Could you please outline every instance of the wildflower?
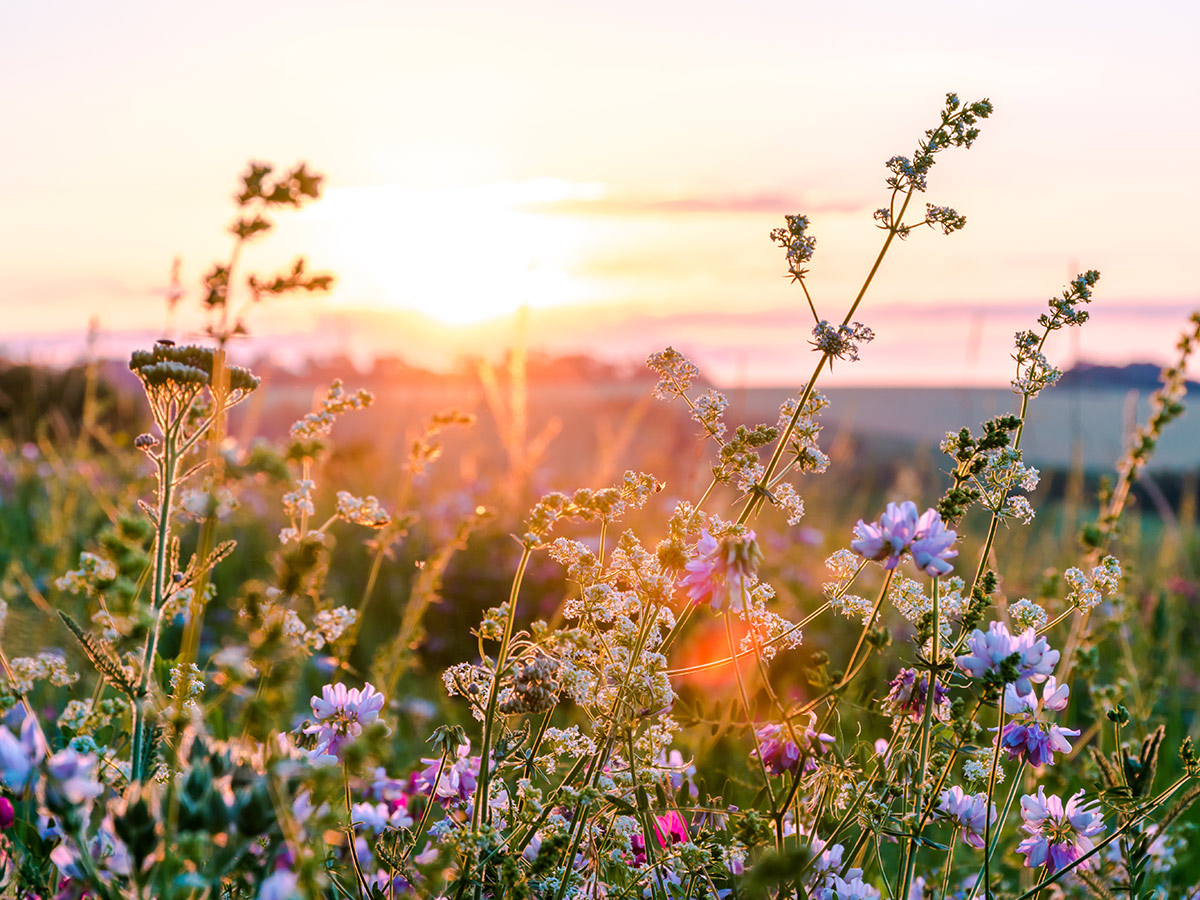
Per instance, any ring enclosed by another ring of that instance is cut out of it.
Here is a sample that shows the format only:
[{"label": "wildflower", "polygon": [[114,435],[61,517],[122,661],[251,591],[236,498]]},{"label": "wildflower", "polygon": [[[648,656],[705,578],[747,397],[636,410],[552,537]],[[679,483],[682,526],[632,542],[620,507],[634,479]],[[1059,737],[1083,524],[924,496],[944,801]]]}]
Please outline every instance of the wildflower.
[{"label": "wildflower", "polygon": [[816,732],[813,728],[788,727],[784,725],[768,724],[755,731],[758,747],[754,753],[761,756],[763,765],[769,774],[778,775],[795,771],[802,757],[804,758],[804,771],[810,771],[816,767],[815,757],[825,752],[826,746],[836,740],[830,735]]},{"label": "wildflower", "polygon": [[983,835],[989,818],[994,822],[997,815],[995,803],[989,804],[987,794],[983,792],[972,795],[966,794],[960,786],[954,786],[940,794],[938,811],[955,824],[962,829],[962,838],[963,842],[977,849],[983,849],[984,845]]},{"label": "wildflower", "polygon": [[362,689],[348,689],[341,683],[322,687],[322,697],[312,697],[311,706],[318,722],[304,729],[306,734],[317,734],[317,743],[309,756],[315,760],[325,757],[337,757],[341,747],[360,734],[364,725],[370,724],[376,720],[384,702],[383,695],[368,682]]},{"label": "wildflower", "polygon": [[[1094,802],[1081,803],[1084,794],[1082,790],[1071,797],[1065,807],[1057,795],[1046,796],[1044,787],[1039,786],[1037,795],[1026,795],[1021,798],[1022,829],[1030,835],[1018,845],[1017,850],[1026,856],[1025,866],[1032,869],[1046,864],[1050,871],[1057,871],[1074,862],[1094,847],[1091,838],[1106,828]],[[1089,863],[1085,861],[1079,868],[1087,868]]]},{"label": "wildflower", "polygon": [[465,802],[475,793],[480,762],[480,756],[469,756],[470,746],[469,741],[458,746],[455,761],[448,760],[444,766],[441,759],[421,759],[427,766],[414,776],[414,788],[423,793],[432,793],[434,799],[444,803],[454,800]]},{"label": "wildflower", "polygon": [[851,549],[866,559],[877,561],[886,559],[884,568],[893,569],[899,561],[900,555],[907,550],[916,535],[918,519],[917,507],[912,501],[906,501],[901,504],[889,503],[884,513],[876,523],[867,523],[860,518],[854,529],[856,539],[851,542]]},{"label": "wildflower", "polygon": [[883,567],[893,570],[904,552],[911,552],[918,567],[931,576],[948,574],[952,569],[947,560],[958,555],[952,546],[957,537],[956,532],[946,529],[938,512],[931,508],[919,516],[914,502],[906,501],[901,504],[889,503],[884,513],[877,522],[868,523],[860,519],[854,529],[856,537],[850,547],[863,558],[876,561],[886,560]]},{"label": "wildflower", "polygon": [[836,328],[827,321],[821,319],[812,331],[814,340],[810,341],[815,350],[820,350],[831,358],[844,359],[854,362],[859,360],[859,343],[866,343],[872,341],[874,337],[872,329],[858,322],[840,325]]},{"label": "wildflower", "polygon": [[[662,816],[655,816],[653,822],[653,828],[656,839],[660,847],[666,847],[671,844],[680,843],[686,843],[689,839],[689,834],[687,826],[679,813],[673,809]],[[645,837],[640,834],[634,834],[629,841],[634,852],[634,864],[640,866],[646,862],[645,845]]]},{"label": "wildflower", "polygon": [[298,876],[293,872],[282,868],[263,880],[259,889],[258,900],[290,900],[301,897],[298,885]]},{"label": "wildflower", "polygon": [[994,620],[986,634],[977,629],[966,640],[971,653],[957,656],[958,666],[973,677],[982,678],[998,684],[1012,682],[1018,695],[1029,694],[1033,682],[1041,683],[1049,677],[1060,657],[1059,651],[1051,649],[1045,639],[1039,636],[1030,628],[1014,638],[1003,623]]},{"label": "wildflower", "polygon": [[730,610],[740,611],[743,607],[762,556],[752,530],[731,531],[719,541],[705,530],[697,544],[693,556],[685,566],[686,574],[679,582],[679,587],[686,589],[689,599],[698,604],[707,600],[714,611]]},{"label": "wildflower", "polygon": [[10,800],[4,797],[0,797],[0,830],[6,830],[12,826],[15,820],[15,810]]},{"label": "wildflower", "polygon": [[952,571],[952,566],[947,560],[956,557],[959,552],[951,548],[957,538],[956,532],[946,528],[939,513],[931,508],[921,515],[918,524],[918,531],[910,549],[917,567],[929,575],[934,577],[947,574]]},{"label": "wildflower", "polygon": [[15,737],[7,728],[0,727],[0,781],[15,793],[21,793],[28,786],[36,772],[37,765],[45,758],[47,751],[45,739],[38,724],[31,716],[27,716],[22,723],[19,738]]},{"label": "wildflower", "polygon": [[90,754],[81,754],[71,749],[64,749],[50,757],[46,764],[48,778],[46,792],[47,807],[56,814],[77,810],[81,808],[90,809],[91,801],[103,791],[102,785],[94,779],[92,774],[97,759]]},{"label": "wildflower", "polygon": [[352,805],[352,815],[355,825],[359,824],[377,834],[381,833],[388,828],[406,828],[412,826],[414,820],[403,805],[393,808],[387,803],[383,802],[375,804],[364,802]]},{"label": "wildflower", "polygon": [[[1070,752],[1071,744],[1068,738],[1079,736],[1080,730],[1060,728],[1056,723],[1045,726],[1037,719],[1038,701],[1035,690],[1025,695],[1018,695],[1014,685],[1006,685],[1004,708],[1006,713],[1017,717],[1003,728],[1001,746],[1008,751],[1011,759],[1019,759],[1026,754],[1031,765],[1037,768],[1054,762],[1053,752]],[[1042,709],[1058,712],[1066,708],[1069,686],[1065,684],[1059,685],[1053,675],[1049,676],[1043,688]]]},{"label": "wildflower", "polygon": [[[915,722],[923,719],[928,688],[928,675],[920,675],[912,668],[903,668],[889,684],[889,691],[883,702],[884,710],[888,715],[897,716],[906,715]],[[933,717],[945,722],[949,716],[950,706],[948,693],[941,683],[935,685],[935,698]]]},{"label": "wildflower", "polygon": [[1023,631],[1030,628],[1037,630],[1046,624],[1048,617],[1045,609],[1039,605],[1023,598],[1010,606],[1008,612],[1010,618],[1019,630]]}]

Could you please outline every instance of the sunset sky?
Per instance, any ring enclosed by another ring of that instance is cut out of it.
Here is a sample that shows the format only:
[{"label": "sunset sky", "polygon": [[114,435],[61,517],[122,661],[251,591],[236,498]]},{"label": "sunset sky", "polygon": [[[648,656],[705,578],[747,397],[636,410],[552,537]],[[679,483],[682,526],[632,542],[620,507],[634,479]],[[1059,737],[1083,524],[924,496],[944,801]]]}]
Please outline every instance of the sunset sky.
[{"label": "sunset sky", "polygon": [[326,196],[307,210],[279,215],[279,228],[246,258],[267,271],[300,254],[339,277],[332,295],[255,309],[249,324],[261,342],[299,352],[393,353],[418,364],[447,365],[461,352],[494,352],[514,339],[514,308],[528,303],[527,340],[534,346],[633,360],[671,342],[725,383],[788,384],[808,375],[811,317],[768,233],[788,213],[807,213],[818,242],[809,282],[821,315],[839,321],[881,243],[870,212],[886,202],[884,159],[911,152],[951,89],[967,100],[988,96],[997,108],[974,149],[941,156],[925,200],[955,207],[970,220],[961,235],[916,234],[889,256],[859,316],[879,335],[858,364],[838,364],[834,383],[995,383],[1007,380],[1011,337],[1079,269],[1102,270],[1091,326],[1051,348],[1052,359],[1164,360],[1200,294],[1194,268],[1197,247],[1200,5],[1188,2],[1036,2],[919,4],[628,0],[576,3],[535,0],[414,2],[9,2],[0,7],[0,274],[0,345],[9,355],[56,359],[79,352],[89,316],[97,316],[113,353],[166,327],[164,294],[173,257],[181,257],[186,296],[178,333],[197,331],[200,275],[229,252],[230,198],[249,159],[290,166],[303,159],[326,176]]}]

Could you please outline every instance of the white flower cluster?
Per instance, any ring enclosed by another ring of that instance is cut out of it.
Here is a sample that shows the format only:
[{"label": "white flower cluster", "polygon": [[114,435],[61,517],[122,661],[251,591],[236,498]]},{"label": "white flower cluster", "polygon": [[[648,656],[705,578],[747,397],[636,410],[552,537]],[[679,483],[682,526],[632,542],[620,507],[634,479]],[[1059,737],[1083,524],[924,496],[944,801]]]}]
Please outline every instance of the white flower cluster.
[{"label": "white flower cluster", "polygon": [[659,375],[660,379],[654,390],[655,399],[667,400],[684,394],[691,386],[692,381],[700,376],[699,369],[671,346],[664,350],[649,355],[646,366]]},{"label": "white flower cluster", "polygon": [[338,491],[337,496],[337,516],[350,523],[378,529],[387,526],[391,520],[390,514],[383,509],[376,497],[358,498],[345,491]]},{"label": "white flower cluster", "polygon": [[725,395],[715,390],[711,389],[704,394],[697,398],[692,409],[692,418],[704,427],[706,433],[719,440],[723,438],[727,428],[721,418],[728,406],[728,400]]},{"label": "white flower cluster", "polygon": [[1043,607],[1027,599],[1023,598],[1009,607],[1008,614],[1017,632],[1023,632],[1029,629],[1040,630],[1048,620],[1047,612]]},{"label": "white flower cluster", "polygon": [[290,519],[303,515],[313,515],[315,511],[315,505],[313,499],[314,482],[310,479],[299,479],[296,483],[296,489],[285,494],[282,499],[284,512]]},{"label": "white flower cluster", "polygon": [[65,657],[56,652],[41,652],[35,657],[21,657],[12,659],[9,665],[12,681],[12,687],[17,693],[24,694],[31,690],[37,681],[46,680],[56,686],[67,686],[78,680],[79,674],[68,670]]},{"label": "white flower cluster", "polygon": [[1008,447],[986,452],[987,464],[975,480],[981,493],[980,504],[1004,517],[1021,518],[1026,524],[1033,520],[1034,511],[1027,498],[1011,494],[1016,489],[1029,493],[1037,489],[1041,476],[1037,469],[1023,464],[1020,450]]},{"label": "white flower cluster", "polygon": [[1110,595],[1117,591],[1122,574],[1119,561],[1111,556],[1105,556],[1099,565],[1093,568],[1090,579],[1082,570],[1074,567],[1067,569],[1063,574],[1069,588],[1067,599],[1068,604],[1085,612],[1092,610],[1099,604],[1103,596]]},{"label": "white flower cluster", "polygon": [[56,580],[55,585],[61,591],[88,596],[95,596],[98,592],[97,582],[109,582],[115,579],[118,573],[115,565],[110,559],[85,551],[80,554],[80,567],[67,573]]},{"label": "white flower cluster", "polygon": [[318,651],[335,642],[354,624],[357,618],[357,611],[339,605],[336,609],[318,611],[315,616],[313,628],[308,628],[298,614],[293,610],[286,610],[283,614],[283,630],[285,635],[294,646],[312,652]]},{"label": "white flower cluster", "polygon": [[865,620],[871,615],[872,603],[864,597],[845,593],[862,565],[862,560],[858,555],[847,549],[840,549],[826,559],[825,566],[837,580],[823,584],[823,593],[833,610],[850,618]]},{"label": "white flower cluster", "polygon": [[347,411],[366,409],[373,401],[373,395],[368,391],[361,389],[357,392],[347,393],[343,389],[341,380],[334,380],[318,410],[308,414],[292,425],[290,433],[293,438],[306,439],[329,433],[337,417]]}]

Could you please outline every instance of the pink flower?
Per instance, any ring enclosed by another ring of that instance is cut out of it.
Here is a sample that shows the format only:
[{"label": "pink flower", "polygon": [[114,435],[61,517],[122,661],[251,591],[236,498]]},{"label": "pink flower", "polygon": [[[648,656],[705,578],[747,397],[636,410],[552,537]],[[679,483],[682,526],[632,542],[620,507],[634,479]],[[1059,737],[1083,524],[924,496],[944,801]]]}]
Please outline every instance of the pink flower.
[{"label": "pink flower", "polygon": [[305,728],[304,733],[317,735],[317,744],[310,753],[310,757],[315,760],[329,761],[337,758],[342,747],[363,732],[363,726],[375,722],[384,704],[384,697],[369,682],[361,689],[347,689],[343,683],[326,685],[322,688],[322,696],[311,698],[311,707],[318,722]]},{"label": "pink flower", "polygon": [[954,786],[940,794],[938,810],[949,820],[953,822],[961,828],[963,842],[977,849],[983,849],[984,845],[983,835],[989,818],[995,823],[997,814],[996,805],[988,803],[987,794],[983,792],[973,795],[967,795],[960,786]]},{"label": "pink flower", "polygon": [[730,610],[738,611],[742,609],[762,557],[753,530],[725,534],[719,542],[705,529],[697,543],[692,559],[685,564],[686,575],[679,580],[679,587],[685,589],[689,598],[696,604],[708,601],[714,611]]},{"label": "pink flower", "polygon": [[[686,843],[690,838],[687,826],[678,811],[670,810],[665,815],[654,817],[653,828],[657,842],[662,847],[677,843]],[[645,851],[645,840],[643,835],[638,834],[631,837],[631,847],[634,852],[634,864],[639,866],[645,864],[647,858]]]},{"label": "pink flower", "polygon": [[[1037,796],[1027,795],[1021,798],[1022,829],[1030,835],[1017,846],[1018,852],[1026,855],[1025,867],[1034,868],[1045,865],[1053,872],[1068,866],[1093,849],[1092,837],[1105,829],[1095,801],[1086,804],[1081,802],[1084,792],[1080,791],[1071,797],[1065,808],[1057,795],[1046,796],[1043,786],[1039,786]],[[1087,868],[1089,863],[1085,862],[1079,868]]]}]

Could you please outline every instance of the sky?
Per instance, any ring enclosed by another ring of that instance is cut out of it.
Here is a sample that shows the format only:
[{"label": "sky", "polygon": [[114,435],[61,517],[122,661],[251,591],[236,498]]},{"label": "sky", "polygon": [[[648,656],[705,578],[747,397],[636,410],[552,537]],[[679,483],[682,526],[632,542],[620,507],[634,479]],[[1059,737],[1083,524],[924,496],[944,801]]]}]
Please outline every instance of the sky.
[{"label": "sky", "polygon": [[[0,345],[9,355],[51,360],[80,353],[89,320],[97,318],[101,349],[116,354],[169,330],[179,339],[200,333],[199,278],[230,251],[231,197],[249,160],[308,165],[326,176],[320,201],[277,217],[278,229],[244,255],[242,272],[275,270],[299,254],[338,277],[331,294],[255,307],[244,352],[393,354],[417,364],[446,367],[461,353],[497,353],[517,340],[545,350],[634,360],[672,343],[721,384],[789,384],[808,377],[812,316],[768,235],[788,213],[807,213],[818,242],[808,282],[821,317],[840,321],[882,243],[870,213],[886,201],[884,159],[912,151],[923,130],[934,125],[946,91],[996,104],[974,148],[942,155],[923,199],[965,213],[967,229],[949,237],[925,230],[891,249],[858,315],[878,335],[857,363],[838,363],[830,383],[1003,383],[1009,376],[1011,339],[1078,270],[1102,271],[1089,326],[1048,345],[1053,361],[1164,361],[1200,295],[1194,271],[1200,179],[1197,173],[1200,6],[1189,2],[1011,2],[928,2],[913,10],[879,2],[607,0],[603,3],[457,0],[438,2],[33,2],[9,0],[0,7]],[[170,323],[164,298],[175,257],[188,293]]]}]

